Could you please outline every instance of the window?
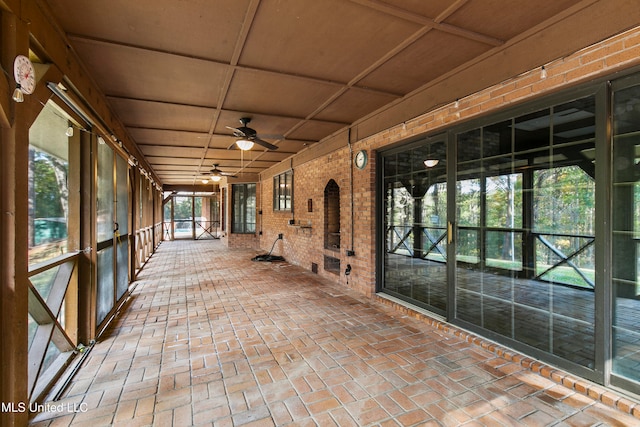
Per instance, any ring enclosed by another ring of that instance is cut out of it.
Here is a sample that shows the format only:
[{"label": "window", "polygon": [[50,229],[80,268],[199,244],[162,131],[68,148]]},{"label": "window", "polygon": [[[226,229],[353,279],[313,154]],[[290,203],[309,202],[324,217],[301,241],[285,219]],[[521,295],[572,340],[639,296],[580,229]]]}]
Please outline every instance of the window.
[{"label": "window", "polygon": [[232,233],[242,233],[246,234],[255,233],[256,227],[256,184],[232,184],[232,191],[233,202],[232,209]]},{"label": "window", "polygon": [[293,171],[290,170],[274,177],[273,186],[273,207],[274,211],[291,211],[292,207],[293,181]]},{"label": "window", "polygon": [[32,402],[42,397],[43,392],[71,360],[74,356],[74,349],[77,345],[78,313],[77,302],[68,295],[78,295],[77,262],[78,256],[72,253],[78,249],[79,200],[76,183],[80,172],[80,163],[71,159],[79,159],[78,153],[80,138],[68,130],[73,124],[66,113],[52,101],[48,101],[29,129],[28,234],[28,260],[30,266],[38,265],[37,269],[30,272],[26,285],[28,294],[28,336],[27,341],[29,369],[28,380],[29,398]]},{"label": "window", "polygon": [[46,261],[69,251],[69,245],[67,234],[69,221],[69,191],[67,178],[69,170],[69,137],[64,133],[69,126],[69,122],[60,109],[52,103],[47,104],[31,127],[29,137],[30,142],[29,149],[29,201],[30,205],[29,218],[29,260],[30,264]]}]

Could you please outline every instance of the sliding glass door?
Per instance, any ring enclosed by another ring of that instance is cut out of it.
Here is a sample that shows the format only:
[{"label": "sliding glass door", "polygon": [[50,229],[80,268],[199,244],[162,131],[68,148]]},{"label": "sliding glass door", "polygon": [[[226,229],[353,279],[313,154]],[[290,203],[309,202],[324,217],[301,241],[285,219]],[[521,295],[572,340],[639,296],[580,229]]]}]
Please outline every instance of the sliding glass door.
[{"label": "sliding glass door", "polygon": [[452,128],[440,137],[428,137],[380,152],[379,170],[378,235],[380,259],[379,291],[428,310],[450,322],[596,382],[640,394],[640,73],[613,81],[577,89]]},{"label": "sliding glass door", "polygon": [[634,387],[640,393],[640,165],[640,78],[633,78],[621,82],[614,87],[613,102],[614,123],[613,131],[612,178],[612,253],[612,302],[613,306],[612,319],[612,382],[627,388]]},{"label": "sliding glass door", "polygon": [[595,136],[596,132],[595,95],[589,95],[455,134],[457,162],[455,186],[456,196],[456,320],[492,337],[498,336],[536,352],[541,352],[590,370],[594,369],[596,360],[595,343],[596,300],[595,295]]},{"label": "sliding glass door", "polygon": [[597,321],[599,285],[596,281],[596,136],[599,129],[596,106],[597,92],[593,88],[575,92],[575,97],[505,115],[494,120],[459,127],[437,137],[430,137],[381,153],[380,201],[382,268],[380,288],[382,292],[428,310],[470,330],[563,366],[591,379],[601,379],[605,349],[598,348]]},{"label": "sliding glass door", "polygon": [[446,176],[447,166],[446,146],[444,138],[424,141],[412,148],[404,149],[384,155],[384,173],[384,275],[383,288],[384,292],[409,301],[444,316],[447,309],[447,192]]}]

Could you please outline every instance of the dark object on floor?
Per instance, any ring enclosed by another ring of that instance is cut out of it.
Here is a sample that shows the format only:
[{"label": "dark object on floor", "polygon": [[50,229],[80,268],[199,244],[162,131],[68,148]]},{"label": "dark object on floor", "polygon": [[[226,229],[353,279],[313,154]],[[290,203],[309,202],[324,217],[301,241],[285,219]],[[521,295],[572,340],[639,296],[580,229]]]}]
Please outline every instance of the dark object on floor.
[{"label": "dark object on floor", "polygon": [[280,261],[284,261],[284,257],[276,255],[272,255],[273,250],[277,241],[283,239],[282,234],[279,234],[277,238],[274,242],[271,249],[268,254],[264,254],[255,256],[252,260],[253,261],[262,261],[267,262]]},{"label": "dark object on floor", "polygon": [[284,257],[276,255],[265,254],[263,255],[259,255],[253,258],[252,257],[252,261],[264,261],[268,262],[279,261],[284,261]]}]

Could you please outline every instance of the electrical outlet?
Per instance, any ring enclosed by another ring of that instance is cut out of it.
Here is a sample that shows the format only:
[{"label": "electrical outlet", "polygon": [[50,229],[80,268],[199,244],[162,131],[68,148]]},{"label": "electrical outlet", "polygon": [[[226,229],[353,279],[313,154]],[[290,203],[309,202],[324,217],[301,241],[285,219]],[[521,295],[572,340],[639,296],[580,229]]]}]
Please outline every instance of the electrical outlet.
[{"label": "electrical outlet", "polygon": [[355,256],[355,251],[351,250],[347,250],[346,253],[347,256],[350,257]]},{"label": "electrical outlet", "polygon": [[283,233],[279,233],[278,235],[278,239],[281,240],[283,239]]}]

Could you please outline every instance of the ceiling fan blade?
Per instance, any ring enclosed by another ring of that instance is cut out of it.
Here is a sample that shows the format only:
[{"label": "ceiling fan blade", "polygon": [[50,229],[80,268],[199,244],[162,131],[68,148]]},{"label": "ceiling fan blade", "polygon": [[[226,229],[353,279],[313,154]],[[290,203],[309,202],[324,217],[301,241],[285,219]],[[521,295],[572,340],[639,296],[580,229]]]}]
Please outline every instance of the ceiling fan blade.
[{"label": "ceiling fan blade", "polygon": [[257,138],[265,139],[264,138],[268,139],[283,140],[285,139],[285,136],[281,134],[263,134],[261,133],[256,135]]},{"label": "ceiling fan blade", "polygon": [[277,146],[263,140],[259,138],[256,138],[252,139],[253,142],[261,146],[270,150],[277,150],[278,148]]},{"label": "ceiling fan blade", "polygon": [[226,128],[232,130],[235,137],[246,137],[247,135],[240,129],[228,126],[226,126]]}]

